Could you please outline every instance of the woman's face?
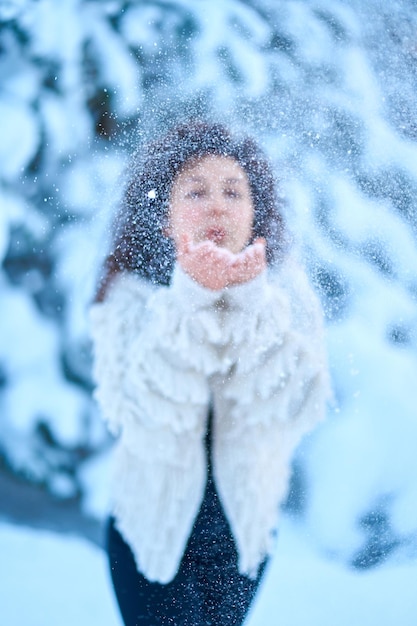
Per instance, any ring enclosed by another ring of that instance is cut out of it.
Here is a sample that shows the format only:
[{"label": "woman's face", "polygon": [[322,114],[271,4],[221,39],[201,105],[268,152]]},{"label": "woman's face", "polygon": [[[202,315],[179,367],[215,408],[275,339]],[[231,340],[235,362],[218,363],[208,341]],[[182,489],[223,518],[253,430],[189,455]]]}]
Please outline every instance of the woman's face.
[{"label": "woman's face", "polygon": [[193,161],[182,169],[174,180],[170,196],[169,213],[169,234],[177,246],[184,234],[188,235],[193,243],[197,243],[208,240],[235,253],[240,252],[251,240],[254,217],[254,210],[251,191],[247,175],[237,161],[230,157],[215,155],[209,155]]}]

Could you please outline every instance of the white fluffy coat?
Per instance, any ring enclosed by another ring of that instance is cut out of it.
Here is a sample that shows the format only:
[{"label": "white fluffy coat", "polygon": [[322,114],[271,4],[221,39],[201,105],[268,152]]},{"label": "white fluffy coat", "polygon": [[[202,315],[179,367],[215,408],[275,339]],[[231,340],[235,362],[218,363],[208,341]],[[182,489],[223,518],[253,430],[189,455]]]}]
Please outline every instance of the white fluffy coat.
[{"label": "white fluffy coat", "polygon": [[115,452],[113,501],[117,527],[131,547],[139,570],[150,580],[166,584],[175,576],[203,498],[207,475],[204,440],[209,406],[214,408],[213,441],[213,469],[215,482],[238,549],[240,573],[254,577],[261,562],[270,553],[280,505],[287,493],[291,456],[301,437],[323,418],[329,386],[324,347],[321,309],[303,271],[289,258],[275,274],[265,272],[252,281],[217,292],[206,289],[195,282],[177,266],[170,287],[155,287],[131,274],[121,274],[115,280],[104,303],[93,305],[91,312],[95,357],[96,397],[112,432],[119,436]]}]

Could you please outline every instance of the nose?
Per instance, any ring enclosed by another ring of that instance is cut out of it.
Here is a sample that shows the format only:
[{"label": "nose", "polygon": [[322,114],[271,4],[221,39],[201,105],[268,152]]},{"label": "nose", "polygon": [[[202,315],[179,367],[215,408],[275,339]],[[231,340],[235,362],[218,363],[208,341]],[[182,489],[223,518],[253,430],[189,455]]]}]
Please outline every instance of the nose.
[{"label": "nose", "polygon": [[227,207],[223,197],[220,193],[216,194],[210,194],[207,204],[207,210],[210,215],[217,216],[223,215],[227,211]]}]

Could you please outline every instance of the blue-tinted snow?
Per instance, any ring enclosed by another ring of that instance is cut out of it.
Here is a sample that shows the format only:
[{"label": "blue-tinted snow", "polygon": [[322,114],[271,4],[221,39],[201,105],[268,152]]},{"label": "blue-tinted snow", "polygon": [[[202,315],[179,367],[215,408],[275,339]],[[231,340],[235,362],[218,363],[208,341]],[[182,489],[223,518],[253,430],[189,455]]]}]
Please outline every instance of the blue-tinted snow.
[{"label": "blue-tinted snow", "polygon": [[[296,522],[286,513],[270,580],[254,614],[252,626],[371,624],[413,626],[417,612],[410,581],[416,578],[417,528],[417,393],[417,259],[415,209],[417,181],[417,152],[411,115],[395,125],[388,111],[388,98],[416,93],[410,74],[395,74],[394,50],[415,62],[415,14],[406,0],[398,3],[406,19],[387,12],[385,3],[293,2],[259,1],[259,7],[273,12],[270,20],[247,3],[182,0],[176,7],[192,13],[199,36],[186,44],[190,63],[182,74],[178,58],[171,68],[183,96],[198,88],[212,90],[213,101],[225,117],[261,135],[277,167],[288,202],[288,219],[312,273],[317,265],[325,279],[320,291],[327,314],[326,330],[336,404],[323,425],[299,448],[298,459],[307,488],[303,518]],[[30,296],[45,279],[38,271],[29,272],[20,286],[13,285],[0,273],[0,343],[2,443],[12,463],[41,478],[46,470],[33,448],[33,434],[40,414],[46,414],[52,429],[64,446],[79,441],[87,399],[61,372],[61,351],[71,343],[73,353],[80,352],[87,333],[86,311],[93,291],[93,278],[107,242],[109,218],[125,157],[113,145],[94,142],[94,125],[85,104],[90,85],[82,77],[81,61],[87,39],[92,44],[102,88],[110,88],[115,108],[121,117],[142,108],[141,68],[133,65],[133,48],[154,57],[156,70],[173,23],[173,13],[163,13],[159,5],[131,4],[120,18],[117,32],[110,29],[107,17],[117,15],[117,2],[44,1],[0,3],[0,17],[16,18],[31,37],[30,52],[51,69],[50,87],[41,87],[41,70],[6,32],[7,63],[2,62],[0,174],[5,184],[0,191],[0,259],[5,256],[11,231],[22,223],[36,241],[55,250],[54,280],[68,297],[65,314],[57,323],[41,314]],[[97,597],[84,614],[83,588],[103,566],[102,555],[61,538],[2,528],[0,539],[4,555],[0,585],[8,608],[9,626],[13,626],[12,608],[27,609],[15,599],[26,583],[28,604],[34,615],[46,610],[50,585],[81,612],[70,623],[114,623],[104,608],[109,601],[107,582],[97,583]],[[86,510],[103,516],[106,507],[107,457],[81,469]],[[36,189],[38,173],[44,190],[52,180],[62,214],[72,213],[79,221],[54,222],[44,207],[35,207],[26,188]],[[70,593],[47,560],[40,577],[27,567],[38,550],[60,564],[74,554],[74,576]],[[370,542],[379,539],[380,563],[366,572],[347,568]],[[232,117],[247,93],[252,97],[264,93],[264,101],[256,115],[246,101],[248,116]],[[26,172],[42,141],[48,143],[44,169],[36,174]],[[352,127],[352,143],[337,135],[340,123]],[[271,28],[288,37],[270,47]],[[6,564],[15,564],[20,578],[7,577]],[[68,489],[58,476],[53,479],[57,493]],[[104,435],[99,425],[91,427],[97,443]],[[45,596],[32,582],[47,580]],[[234,68],[236,84],[228,77],[226,60]],[[51,612],[50,624],[63,623]],[[394,48],[390,27],[400,43]],[[152,120],[155,99],[146,115]],[[219,48],[228,49],[229,57],[219,54]]]}]

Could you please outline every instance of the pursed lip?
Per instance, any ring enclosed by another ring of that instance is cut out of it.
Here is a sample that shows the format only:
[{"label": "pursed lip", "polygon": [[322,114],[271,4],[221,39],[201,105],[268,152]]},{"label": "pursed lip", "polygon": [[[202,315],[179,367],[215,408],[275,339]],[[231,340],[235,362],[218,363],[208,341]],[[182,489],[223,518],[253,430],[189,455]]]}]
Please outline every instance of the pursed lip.
[{"label": "pursed lip", "polygon": [[210,240],[211,241],[216,244],[221,244],[225,238],[227,233],[225,229],[219,226],[214,226],[207,228],[204,233],[206,239]]}]

